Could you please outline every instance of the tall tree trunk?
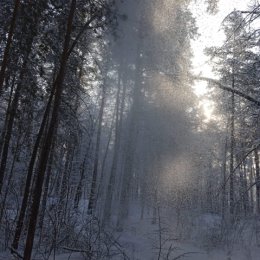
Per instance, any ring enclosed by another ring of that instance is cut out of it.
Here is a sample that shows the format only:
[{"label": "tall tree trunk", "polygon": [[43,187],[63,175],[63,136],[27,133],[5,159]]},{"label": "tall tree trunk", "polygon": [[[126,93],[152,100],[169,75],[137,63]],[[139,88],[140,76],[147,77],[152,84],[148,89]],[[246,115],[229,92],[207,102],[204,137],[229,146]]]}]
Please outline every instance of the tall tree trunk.
[{"label": "tall tree trunk", "polygon": [[73,20],[76,8],[76,0],[72,0],[69,13],[65,38],[64,43],[63,50],[60,63],[60,67],[59,72],[53,86],[55,90],[55,94],[53,108],[49,127],[48,128],[45,142],[42,149],[39,160],[39,168],[37,173],[37,177],[35,185],[33,192],[33,199],[30,216],[29,224],[24,253],[24,260],[30,260],[32,251],[35,232],[38,215],[39,208],[44,180],[47,163],[50,151],[58,117],[59,109],[61,101],[61,97],[63,89],[63,85],[67,63],[69,57],[68,54],[71,36]]},{"label": "tall tree trunk", "polygon": [[[243,179],[243,166],[241,165],[238,170],[239,170],[239,203],[240,201],[239,206],[240,206],[239,209],[239,213],[242,214],[244,209],[243,206],[244,208],[245,202],[245,194],[243,188],[244,188],[243,185],[244,180]],[[246,214],[245,210],[244,213]],[[239,160],[236,161],[239,162]]]},{"label": "tall tree trunk", "polygon": [[158,199],[158,194],[157,196],[158,191],[157,188],[153,191],[153,213],[152,220],[152,224],[156,224],[157,216]]},{"label": "tall tree trunk", "polygon": [[256,181],[255,179],[256,183],[256,208],[257,214],[260,214],[260,172],[259,157],[258,148],[256,148],[254,152],[255,161],[255,165]]},{"label": "tall tree trunk", "polygon": [[92,138],[90,138],[86,149],[84,158],[80,168],[80,177],[76,190],[74,201],[74,208],[78,208],[79,202],[81,198],[82,194],[83,187],[83,183],[85,178],[85,169],[87,161],[91,146],[92,140]]},{"label": "tall tree trunk", "polygon": [[53,89],[52,91],[47,104],[41,124],[33,149],[27,173],[26,181],[25,186],[22,203],[19,213],[18,221],[17,222],[16,226],[15,233],[12,244],[12,249],[17,250],[22,230],[26,211],[28,204],[28,202],[32,180],[34,167],[35,165],[36,159],[42,138],[48,119],[49,113],[50,113],[51,105],[54,93]]},{"label": "tall tree trunk", "polygon": [[102,123],[104,110],[105,106],[106,92],[106,82],[104,82],[102,91],[102,95],[100,108],[99,112],[97,133],[96,142],[95,152],[94,159],[94,166],[93,170],[91,186],[89,202],[88,207],[88,214],[92,214],[95,208],[96,196],[96,192],[97,178],[98,172],[99,156],[100,144],[102,128]]},{"label": "tall tree trunk", "polygon": [[20,148],[21,131],[19,131],[19,134],[17,139],[15,151],[13,156],[13,160],[11,166],[9,177],[8,177],[6,189],[4,193],[3,199],[0,203],[1,203],[0,208],[0,224],[1,224],[4,211],[5,207],[5,205],[7,197],[11,183],[13,176],[13,175],[15,164],[20,153],[21,147]]},{"label": "tall tree trunk", "polygon": [[7,118],[6,122],[7,124],[5,132],[4,140],[3,145],[1,157],[0,168],[0,195],[2,190],[5,173],[6,166],[8,157],[9,146],[12,134],[12,132],[14,121],[16,115],[17,109],[19,102],[20,94],[22,87],[23,80],[26,70],[27,63],[29,55],[28,55],[25,60],[22,67],[22,71],[21,72],[19,81],[15,92],[14,97],[10,106],[10,110],[8,111],[7,112],[6,118]]},{"label": "tall tree trunk", "polygon": [[228,142],[227,137],[226,137],[224,149],[223,162],[222,161],[223,167],[222,165],[223,180],[222,197],[222,217],[224,220],[225,216],[227,203],[227,197],[226,180],[226,173],[227,153],[227,148]]},{"label": "tall tree trunk", "polygon": [[[235,143],[234,130],[235,110],[235,99],[234,92],[232,92],[231,101],[231,120],[230,139],[230,193],[229,191],[230,199],[230,214],[233,215],[234,213],[234,171],[234,147]],[[236,88],[235,87],[235,83],[234,70],[232,73],[232,89]]]},{"label": "tall tree trunk", "polygon": [[48,196],[49,190],[49,184],[50,182],[54,157],[55,145],[55,141],[53,141],[53,143],[50,154],[50,158],[49,158],[47,171],[46,178],[44,185],[44,189],[42,201],[41,206],[39,221],[40,236],[39,241],[39,245],[41,242],[42,232],[44,220],[46,209]]},{"label": "tall tree trunk", "polygon": [[121,78],[121,66],[120,66],[118,74],[118,88],[117,92],[116,109],[116,120],[115,139],[114,152],[112,162],[108,185],[106,194],[104,208],[103,219],[102,223],[105,225],[109,223],[110,221],[111,216],[111,212],[112,200],[116,176],[118,164],[119,153],[121,142],[121,137],[123,118],[123,113],[125,105],[125,101],[126,83],[123,87],[123,90],[121,104],[121,108],[120,105],[120,100]]},{"label": "tall tree trunk", "polygon": [[66,199],[68,195],[69,187],[69,181],[71,168],[72,160],[73,160],[75,147],[73,147],[73,140],[69,140],[66,156],[65,165],[64,169],[61,183],[61,187],[59,196],[58,213],[58,218],[61,222],[66,216]]},{"label": "tall tree trunk", "polygon": [[[37,31],[39,20],[40,15],[43,10],[44,10],[46,6],[46,2],[42,2],[45,4],[41,7],[43,8],[38,8],[36,13],[35,14],[33,22],[29,25],[30,30],[31,28],[31,32],[26,39],[26,49],[24,54],[22,66],[19,78],[12,102],[10,106],[10,110],[6,112],[8,117],[7,123],[3,146],[1,158],[0,169],[0,194],[3,185],[5,170],[8,156],[9,144],[11,139],[13,127],[14,119],[15,119],[21,93],[24,77],[26,75],[27,69],[27,63],[28,65],[30,55],[32,51],[34,37],[37,35]],[[30,6],[31,10],[32,10],[33,6]],[[27,24],[26,23],[25,28],[27,28]],[[37,7],[36,5],[35,8]]]},{"label": "tall tree trunk", "polygon": [[88,149],[84,157],[84,159],[81,165],[80,172],[80,177],[76,190],[74,201],[74,208],[77,209],[79,205],[80,200],[82,196],[82,192],[83,186],[84,177],[85,167],[88,155],[88,151],[89,153]]},{"label": "tall tree trunk", "polygon": [[3,91],[3,86],[5,78],[5,73],[8,63],[10,50],[11,48],[15,26],[18,14],[18,12],[20,4],[20,0],[15,0],[15,3],[12,18],[8,34],[7,42],[4,53],[3,60],[1,65],[0,76],[0,96],[2,95]]},{"label": "tall tree trunk", "polygon": [[[102,160],[100,170],[100,179],[97,190],[96,195],[96,204],[99,206],[96,209],[97,216],[98,214],[101,218],[102,216],[104,205],[104,196],[101,195],[105,195],[105,188],[107,183],[105,182],[108,181],[104,177],[107,160],[107,158],[109,154],[109,148],[111,143],[112,137],[114,130],[114,125],[116,110],[114,110],[112,117],[112,121],[110,126],[110,130],[108,135],[108,139],[106,145],[106,146]],[[100,203],[97,202],[101,201],[100,202]],[[102,194],[101,192],[102,190]]]},{"label": "tall tree trunk", "polygon": [[[139,40],[138,38],[137,53],[135,83],[133,97],[133,102],[130,114],[130,119],[128,136],[126,141],[125,150],[125,159],[123,171],[122,182],[121,194],[120,195],[119,210],[117,222],[117,226],[118,230],[123,230],[124,221],[128,215],[128,211],[130,191],[130,186],[132,181],[132,177],[133,171],[136,141],[137,130],[137,126],[139,119],[140,108],[141,100],[142,92],[141,94],[142,79],[142,75],[143,71],[142,66],[141,56],[142,36],[140,35]],[[140,30],[139,34],[142,34]]]},{"label": "tall tree trunk", "polygon": [[246,217],[249,213],[249,193],[248,188],[247,171],[247,165],[248,164],[244,163],[243,168],[243,182],[242,184],[244,196],[244,202],[243,206],[245,215]]},{"label": "tall tree trunk", "polygon": [[2,155],[2,150],[5,137],[6,133],[7,123],[8,125],[9,114],[8,112],[10,111],[11,105],[12,102],[14,89],[16,77],[14,76],[12,81],[10,93],[8,100],[8,103],[6,111],[7,111],[6,113],[5,120],[3,126],[2,133],[1,131],[0,144],[0,159]]},{"label": "tall tree trunk", "polygon": [[[250,162],[249,175],[249,186],[251,187],[253,185],[254,181],[254,171],[253,164],[254,163]],[[250,199],[250,210],[252,214],[254,211],[254,203],[255,205],[254,198],[254,193],[252,187],[249,191]]]}]

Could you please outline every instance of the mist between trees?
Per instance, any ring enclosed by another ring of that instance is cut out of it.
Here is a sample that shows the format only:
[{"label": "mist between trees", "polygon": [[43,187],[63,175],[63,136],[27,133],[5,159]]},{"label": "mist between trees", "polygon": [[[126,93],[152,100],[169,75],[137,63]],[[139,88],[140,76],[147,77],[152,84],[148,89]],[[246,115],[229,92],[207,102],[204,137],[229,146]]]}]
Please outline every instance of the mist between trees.
[{"label": "mist between trees", "polygon": [[[97,259],[205,259],[258,259],[260,251],[260,171],[259,156],[260,134],[260,72],[259,25],[260,3],[254,0],[245,10],[235,10],[226,16],[220,28],[226,34],[222,46],[208,46],[205,50],[216,77],[212,78],[208,75],[195,75],[192,71],[192,41],[199,39],[195,10],[191,8],[190,3],[204,4],[205,12],[215,16],[222,1],[186,0],[34,0],[2,0],[0,6],[0,231],[0,259]],[[200,104],[204,101],[194,91],[194,83],[207,82],[207,97],[215,107],[209,116]]]}]

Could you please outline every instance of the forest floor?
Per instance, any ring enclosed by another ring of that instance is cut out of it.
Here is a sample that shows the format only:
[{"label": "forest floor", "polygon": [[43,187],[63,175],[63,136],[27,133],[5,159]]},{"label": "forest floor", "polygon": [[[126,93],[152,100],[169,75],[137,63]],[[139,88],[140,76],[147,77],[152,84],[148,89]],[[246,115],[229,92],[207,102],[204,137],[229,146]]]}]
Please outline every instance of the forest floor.
[{"label": "forest floor", "polygon": [[[156,223],[153,223],[152,210],[148,211],[146,210],[142,219],[140,218],[141,212],[140,206],[132,205],[129,212],[129,216],[123,232],[114,232],[114,236],[125,252],[129,260],[143,260],[168,259],[175,260],[179,259],[202,260],[260,260],[260,246],[258,248],[252,231],[250,236],[245,234],[243,239],[237,238],[236,242],[231,243],[229,247],[223,242],[218,244],[213,235],[216,230],[218,235],[219,216],[211,214],[206,214],[196,220],[189,214],[184,213],[181,217],[177,225],[175,212],[167,213],[161,209],[159,221],[157,214]],[[81,253],[66,253],[55,256],[51,255],[48,260],[85,260]],[[10,260],[10,254],[0,254],[0,260]],[[193,224],[187,226],[187,219],[192,219]],[[113,257],[112,260],[119,260],[124,259],[121,257]],[[38,257],[31,260],[46,260]],[[115,224],[115,215],[112,220]]]},{"label": "forest floor", "polygon": [[[173,239],[172,241],[162,241],[161,254],[161,259],[165,259],[166,254],[169,253],[169,259],[175,260],[179,259],[202,260],[259,260],[260,248],[250,246],[233,245],[231,254],[228,256],[227,250],[223,248],[207,248],[204,246],[197,246],[198,241]],[[151,224],[151,218],[145,218],[142,220],[137,220],[135,216],[130,216],[127,227],[123,233],[118,233],[119,243],[124,247],[129,260],[153,260],[158,259],[159,249],[159,239],[158,224]],[[54,259],[56,260],[84,260],[84,258],[79,254],[74,253],[69,255],[67,254],[60,255]],[[172,243],[172,247],[171,253],[168,249]],[[115,257],[114,260],[122,259]],[[163,232],[162,237],[166,234]]]},{"label": "forest floor", "polygon": [[[161,211],[160,222],[157,217],[156,224],[152,224],[152,210],[145,212],[143,220],[140,219],[140,207],[132,205],[126,227],[123,233],[118,234],[120,244],[125,248],[127,254],[131,260],[142,260],[169,259],[173,260],[178,259],[205,260],[260,260],[260,247],[257,247],[254,235],[255,232],[248,232],[247,227],[251,225],[243,225],[243,239],[239,232],[234,232],[234,237],[229,240],[230,244],[229,248],[225,242],[217,244],[214,235],[219,233],[220,217],[213,214],[205,214],[194,220],[189,212],[181,216],[179,222],[179,228],[176,219],[176,212],[168,213]],[[187,219],[192,219],[192,224],[187,225]],[[238,224],[237,229],[241,228]],[[159,258],[159,253],[161,257]]]}]

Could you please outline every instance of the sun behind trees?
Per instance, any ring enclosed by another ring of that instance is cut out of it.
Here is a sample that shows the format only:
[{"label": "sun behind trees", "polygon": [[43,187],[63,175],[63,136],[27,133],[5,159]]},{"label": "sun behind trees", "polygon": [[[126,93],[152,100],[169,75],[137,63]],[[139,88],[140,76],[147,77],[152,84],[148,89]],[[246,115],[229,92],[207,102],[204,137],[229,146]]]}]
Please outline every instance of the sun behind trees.
[{"label": "sun behind trees", "polygon": [[[77,259],[178,259],[189,255],[191,259],[211,259],[211,249],[220,250],[216,259],[225,259],[237,254],[236,246],[244,245],[246,254],[259,242],[260,187],[259,156],[259,87],[258,81],[259,39],[256,21],[259,7],[257,3],[248,10],[232,12],[222,24],[227,37],[222,47],[207,49],[220,79],[191,75],[192,40],[199,38],[193,11],[189,4],[193,1],[165,0],[119,1],[115,0],[17,1],[2,0],[0,11],[0,137],[0,258],[41,259],[69,259],[71,254]],[[206,80],[213,89],[207,97],[215,102],[216,119],[207,121],[199,105],[200,99],[195,94],[193,88],[194,80]],[[202,1],[205,5],[205,12],[216,14],[219,1]],[[254,238],[249,241],[249,234]]]}]

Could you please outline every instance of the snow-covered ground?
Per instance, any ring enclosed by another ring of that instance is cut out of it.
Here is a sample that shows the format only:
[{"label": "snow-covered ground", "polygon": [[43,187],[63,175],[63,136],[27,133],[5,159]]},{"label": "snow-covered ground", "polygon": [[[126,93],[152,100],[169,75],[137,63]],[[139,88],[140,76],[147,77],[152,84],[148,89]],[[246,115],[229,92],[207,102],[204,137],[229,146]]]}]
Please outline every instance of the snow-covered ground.
[{"label": "snow-covered ground", "polygon": [[[220,233],[221,218],[217,215],[208,213],[194,217],[194,213],[188,211],[185,218],[182,214],[178,224],[176,218],[176,213],[167,211],[167,209],[161,209],[157,213],[156,223],[152,223],[153,221],[152,214],[154,209],[146,210],[142,220],[140,217],[140,205],[131,205],[129,213],[129,217],[127,221],[123,232],[114,231],[114,237],[121,246],[126,254],[126,259],[122,255],[109,258],[116,260],[124,259],[135,260],[158,260],[170,259],[211,260],[260,260],[260,247],[256,246],[255,239],[249,231],[246,235],[246,227],[251,225],[245,225],[243,231],[244,239],[238,237],[235,243],[230,243],[230,246],[223,243],[217,244],[217,237]],[[84,256],[80,253],[74,252],[64,252],[63,254],[52,255],[47,259],[54,260],[85,260]],[[86,216],[85,207],[86,203],[81,203],[80,206],[81,217],[79,218],[79,222]],[[9,253],[0,254],[0,260],[8,260],[12,259]],[[31,260],[47,260],[38,256],[35,258]],[[193,219],[189,224],[187,219]],[[113,222],[115,222],[115,216],[113,216]],[[227,243],[233,239],[227,239]],[[239,225],[237,228],[241,228]]]}]

